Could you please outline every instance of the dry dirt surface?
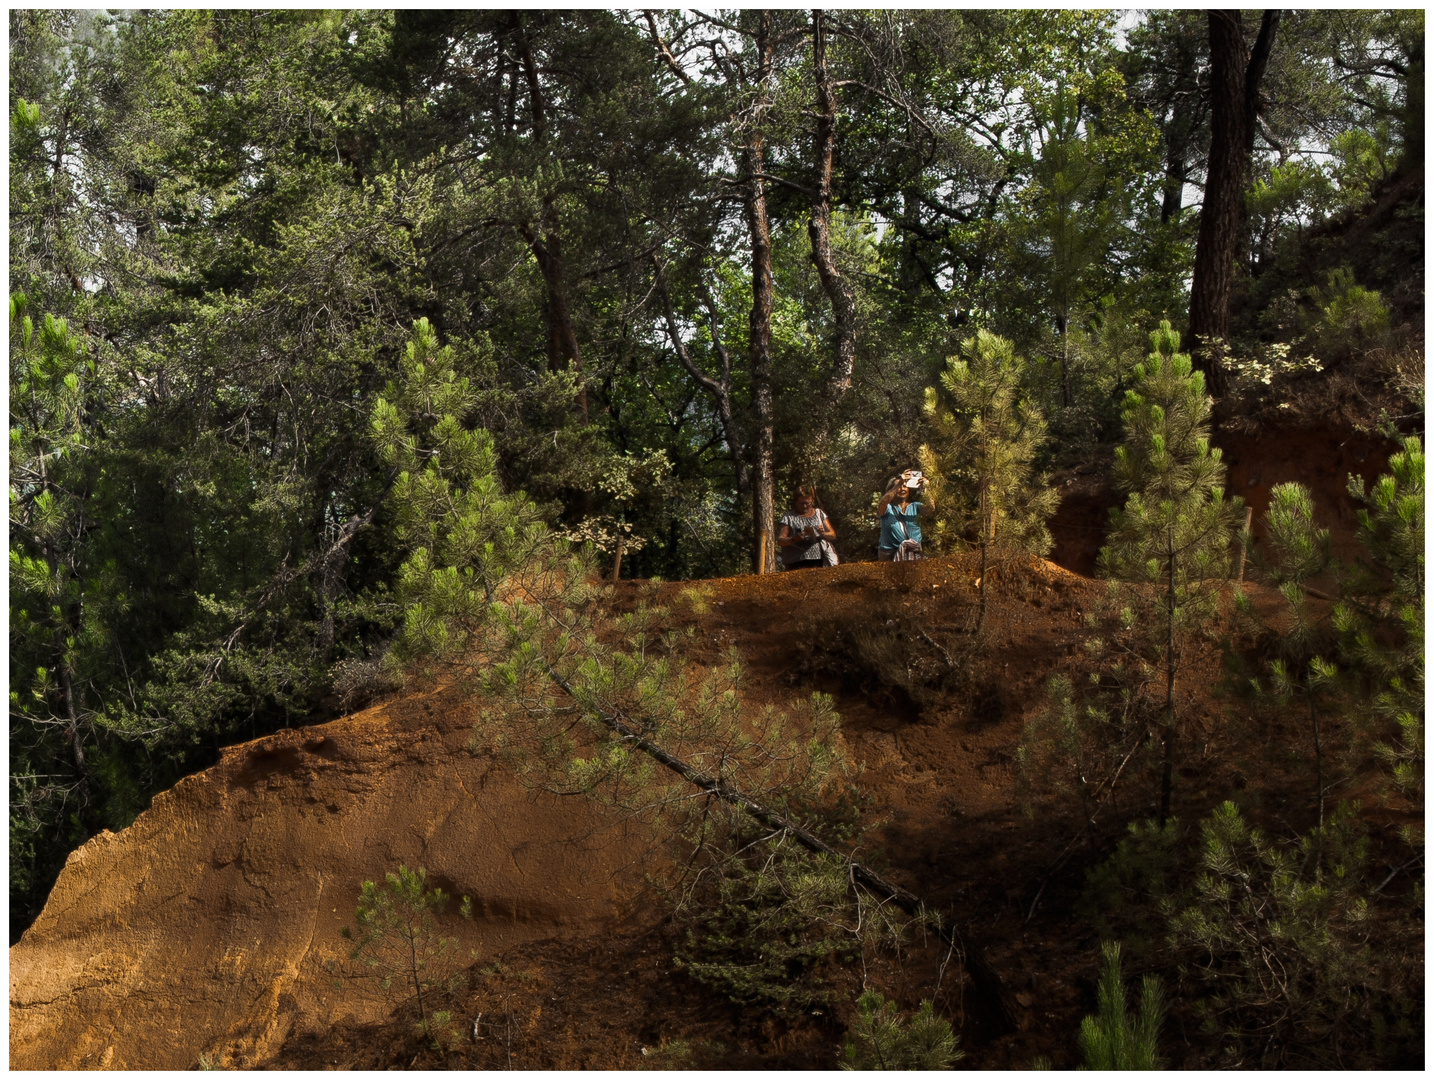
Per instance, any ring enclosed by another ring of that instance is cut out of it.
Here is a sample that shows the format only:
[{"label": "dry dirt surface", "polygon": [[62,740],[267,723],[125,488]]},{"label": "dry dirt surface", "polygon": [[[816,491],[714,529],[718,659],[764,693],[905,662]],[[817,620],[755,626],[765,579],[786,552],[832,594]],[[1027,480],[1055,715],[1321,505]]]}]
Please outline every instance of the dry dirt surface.
[{"label": "dry dirt surface", "polygon": [[102,833],[71,855],[40,918],[10,951],[10,1066],[14,1068],[180,1069],[194,1067],[202,1056],[218,1066],[245,1067],[273,1054],[287,1038],[345,1023],[380,1021],[390,1009],[379,1000],[335,992],[326,962],[343,957],[342,924],[352,924],[358,884],[405,864],[427,867],[432,882],[475,900],[475,921],[450,920],[463,948],[487,957],[536,939],[589,935],[626,911],[642,877],[626,867],[627,848],[611,828],[592,834],[596,821],[583,803],[533,797],[490,760],[465,752],[469,726],[440,695],[402,701],[317,727],[289,731],[229,749],[217,766],[181,781],[121,834]]}]

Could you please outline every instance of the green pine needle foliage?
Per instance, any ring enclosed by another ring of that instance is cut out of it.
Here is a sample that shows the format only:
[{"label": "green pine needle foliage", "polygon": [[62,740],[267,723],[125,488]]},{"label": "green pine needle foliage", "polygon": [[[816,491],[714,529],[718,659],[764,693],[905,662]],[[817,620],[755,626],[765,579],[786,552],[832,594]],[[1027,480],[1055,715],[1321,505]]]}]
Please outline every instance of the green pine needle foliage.
[{"label": "green pine needle foliage", "polygon": [[962,344],[962,356],[949,357],[938,387],[926,387],[924,411],[932,430],[932,439],[918,451],[937,513],[934,535],[938,548],[962,544],[1021,551],[1044,557],[1052,543],[1045,522],[1055,510],[1059,497],[1034,470],[1034,461],[1046,442],[1046,422],[1039,408],[1024,398],[1021,388],[1026,362],[1016,355],[1011,341],[982,329]]},{"label": "green pine needle foliage", "polygon": [[1124,443],[1116,449],[1115,476],[1118,485],[1129,493],[1124,508],[1111,513],[1112,527],[1108,543],[1101,551],[1100,566],[1107,576],[1121,580],[1165,583],[1173,576],[1176,589],[1186,589],[1207,579],[1222,579],[1227,575],[1234,518],[1244,505],[1239,498],[1225,499],[1225,468],[1220,450],[1209,443],[1211,401],[1205,390],[1203,373],[1193,370],[1189,356],[1178,352],[1180,337],[1165,320],[1151,336],[1153,349],[1145,364],[1135,367],[1136,387],[1128,391],[1122,417],[1125,428]]},{"label": "green pine needle foliage", "polygon": [[857,1000],[858,1016],[850,1027],[840,1066],[844,1070],[943,1070],[952,1068],[955,1062],[964,1056],[949,1022],[936,1015],[932,1001],[923,1001],[915,1013],[903,1021],[895,1002],[886,1000],[878,991],[867,989]]},{"label": "green pine needle foliage", "polygon": [[[1357,575],[1345,600],[1332,613],[1344,658],[1372,679],[1375,691],[1369,698],[1367,722],[1379,733],[1374,749],[1390,770],[1394,785],[1410,797],[1422,798],[1424,771],[1424,456],[1418,437],[1401,438],[1401,449],[1389,459],[1389,470],[1366,492],[1362,477],[1350,477],[1349,493],[1365,505],[1357,514],[1360,538],[1377,570]],[[1384,587],[1381,577],[1391,582],[1392,587]]]},{"label": "green pine needle foliage", "polygon": [[[389,1000],[400,1001],[413,994],[418,1008],[420,1032],[432,1035],[447,1022],[439,1014],[429,1015],[428,1005],[434,992],[454,989],[461,980],[457,939],[440,934],[437,920],[452,898],[439,887],[429,888],[424,867],[413,870],[401,864],[397,873],[386,873],[384,882],[363,881],[355,916],[355,928],[341,927],[340,935],[354,943],[347,956],[353,966],[343,970],[335,967],[335,988],[343,989],[346,983],[367,982]],[[459,912],[465,918],[472,918],[471,899],[464,896]]]},{"label": "green pine needle foliage", "polygon": [[1226,802],[1201,824],[1200,868],[1191,893],[1165,904],[1185,992],[1208,1034],[1219,1041],[1222,1065],[1237,1068],[1357,1068],[1388,1064],[1418,1048],[1423,1025],[1422,886],[1406,901],[1381,898],[1370,867],[1367,832],[1354,805],[1340,805],[1326,826],[1291,842],[1279,842],[1248,824],[1233,804]]},{"label": "green pine needle foliage", "polygon": [[854,933],[846,868],[842,862],[778,845],[775,858],[767,857],[759,864],[739,859],[712,878],[707,888],[680,892],[675,907],[679,922],[688,924],[685,937],[676,950],[675,966],[737,1002],[805,1005],[832,999],[822,977],[828,959],[851,962],[861,953],[861,934]]},{"label": "green pine needle foliage", "polygon": [[1106,942],[1102,944],[1103,970],[1098,989],[1098,1014],[1083,1019],[1079,1039],[1087,1070],[1154,1070],[1163,1067],[1158,1051],[1159,1032],[1165,1011],[1163,992],[1158,978],[1148,975],[1143,978],[1138,1006],[1133,1016],[1127,1012],[1126,993],[1121,971],[1121,950],[1118,942]]}]

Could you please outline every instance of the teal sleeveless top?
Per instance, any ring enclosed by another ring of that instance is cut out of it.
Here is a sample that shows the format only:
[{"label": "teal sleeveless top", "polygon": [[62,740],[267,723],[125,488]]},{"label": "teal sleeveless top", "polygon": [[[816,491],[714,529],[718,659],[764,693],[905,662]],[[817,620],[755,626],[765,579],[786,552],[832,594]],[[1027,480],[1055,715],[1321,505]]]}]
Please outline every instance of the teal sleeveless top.
[{"label": "teal sleeveless top", "polygon": [[881,519],[880,528],[879,548],[888,551],[895,551],[904,540],[913,540],[920,543],[922,538],[918,516],[921,503],[909,503],[903,512],[894,502],[888,504]]}]

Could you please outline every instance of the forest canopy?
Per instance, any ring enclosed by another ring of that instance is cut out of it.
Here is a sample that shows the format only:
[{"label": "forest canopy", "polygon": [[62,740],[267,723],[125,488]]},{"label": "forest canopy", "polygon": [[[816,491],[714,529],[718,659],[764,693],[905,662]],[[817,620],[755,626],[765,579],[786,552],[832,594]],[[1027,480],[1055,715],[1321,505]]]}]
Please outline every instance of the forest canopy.
[{"label": "forest canopy", "polygon": [[403,618],[397,592],[405,538],[392,498],[400,473],[373,437],[374,407],[399,376],[420,319],[474,404],[461,423],[485,432],[503,490],[526,493],[537,516],[626,576],[678,579],[775,570],[775,521],[798,486],[815,486],[851,560],[875,556],[875,499],[932,438],[925,400],[965,341],[999,334],[1021,358],[1019,391],[1049,430],[1033,469],[1071,467],[1121,437],[1122,403],[1162,319],[1180,333],[1218,396],[1314,340],[1330,351],[1423,308],[1397,243],[1351,268],[1332,252],[1308,280],[1310,241],[1423,168],[1423,11],[1197,11],[744,11],[11,11],[10,16],[10,841],[12,942],[37,914],[68,852],[102,829],[121,829],[161,791],[235,741],[331,715],[366,691]]}]

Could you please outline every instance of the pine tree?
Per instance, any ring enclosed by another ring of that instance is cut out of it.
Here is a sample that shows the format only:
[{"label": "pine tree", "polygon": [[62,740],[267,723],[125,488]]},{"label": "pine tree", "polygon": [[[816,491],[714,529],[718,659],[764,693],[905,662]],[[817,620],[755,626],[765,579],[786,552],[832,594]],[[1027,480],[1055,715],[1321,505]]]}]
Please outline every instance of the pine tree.
[{"label": "pine tree", "polygon": [[1024,365],[1009,341],[983,329],[963,343],[964,357],[949,357],[939,388],[926,388],[924,411],[933,428],[933,441],[919,449],[920,462],[930,478],[930,493],[940,515],[936,529],[938,544],[953,532],[973,539],[981,554],[978,632],[983,628],[987,607],[988,558],[993,549],[1018,550],[1044,556],[1052,543],[1045,524],[1059,497],[1034,474],[1033,462],[1045,439],[1046,425],[1040,410],[1022,398],[1019,385]]},{"label": "pine tree", "polygon": [[105,727],[107,702],[95,689],[111,672],[112,621],[125,602],[114,581],[113,566],[96,554],[94,536],[103,523],[96,506],[103,436],[91,419],[97,370],[79,335],[72,333],[67,321],[47,313],[37,323],[28,313],[28,298],[17,292],[10,299],[11,362],[9,488],[11,795],[11,902],[16,910],[37,909],[64,856],[57,843],[73,847],[102,825],[107,802],[121,802],[96,759],[98,729]]},{"label": "pine tree", "polygon": [[1153,1070],[1162,1067],[1158,1052],[1158,1035],[1164,1012],[1163,992],[1158,978],[1148,975],[1143,980],[1138,1008],[1133,1019],[1126,1010],[1126,993],[1122,977],[1120,947],[1117,942],[1103,942],[1102,947],[1104,965],[1098,989],[1098,1014],[1083,1019],[1079,1039],[1087,1070]]},{"label": "pine tree", "polygon": [[923,1001],[916,1012],[904,1023],[899,1016],[896,1003],[885,999],[878,991],[868,989],[857,1000],[858,1016],[851,1028],[840,1065],[843,1070],[942,1070],[952,1068],[953,1063],[964,1056],[949,1022],[935,1015],[932,1001]]},{"label": "pine tree", "polygon": [[1317,654],[1316,641],[1319,622],[1313,617],[1306,592],[1307,583],[1330,567],[1329,531],[1313,524],[1314,504],[1309,490],[1296,482],[1273,486],[1268,510],[1264,518],[1266,541],[1270,554],[1261,561],[1286,602],[1292,620],[1278,642],[1282,655],[1270,663],[1271,684],[1275,693],[1282,701],[1302,697],[1309,709],[1316,779],[1317,824],[1324,826],[1324,761],[1319,698],[1321,691],[1334,685],[1337,670],[1328,659]]},{"label": "pine tree", "polygon": [[399,570],[399,597],[404,606],[404,626],[389,659],[395,674],[418,656],[434,662],[461,656],[471,646],[470,629],[485,622],[498,582],[546,542],[547,535],[531,502],[521,494],[504,493],[496,475],[497,459],[489,433],[465,428],[463,421],[474,409],[475,394],[467,379],[456,374],[452,346],[441,346],[427,318],[416,321],[402,363],[402,378],[390,382],[372,410],[371,433],[381,455],[394,474],[393,497],[399,538],[410,552]]},{"label": "pine tree", "polygon": [[[1134,373],[1139,384],[1128,392],[1123,413],[1125,444],[1116,449],[1115,474],[1117,484],[1129,493],[1123,509],[1111,511],[1111,533],[1098,561],[1103,574],[1121,583],[1157,586],[1161,595],[1158,635],[1151,643],[1156,661],[1165,670],[1165,695],[1160,823],[1170,816],[1177,720],[1174,687],[1179,664],[1179,638],[1211,614],[1217,585],[1227,578],[1235,517],[1243,505],[1239,498],[1226,499],[1223,487],[1225,472],[1220,450],[1209,445],[1210,401],[1201,372],[1193,371],[1190,356],[1178,352],[1179,336],[1165,320],[1151,336],[1153,351]],[[1127,600],[1122,619],[1129,628],[1152,623],[1136,614],[1149,592],[1141,588],[1116,587]]]},{"label": "pine tree", "polygon": [[[397,873],[385,874],[385,884],[363,881],[355,914],[357,930],[342,926],[339,935],[354,942],[347,958],[358,965],[357,974],[348,974],[350,981],[365,976],[374,979],[379,990],[401,999],[409,989],[414,993],[419,1015],[419,1030],[428,1033],[429,1017],[424,991],[454,989],[461,979],[457,939],[441,936],[435,917],[442,914],[451,897],[439,887],[428,889],[425,867],[412,870],[401,864]],[[459,912],[465,918],[472,918],[472,899],[464,895]],[[340,973],[335,986],[342,990],[344,975]],[[444,1013],[434,1017],[442,1025]],[[396,981],[402,989],[393,989]]]},{"label": "pine tree", "polygon": [[1395,784],[1415,798],[1422,796],[1424,768],[1424,456],[1419,438],[1401,438],[1401,450],[1389,458],[1389,470],[1367,492],[1362,477],[1350,477],[1349,493],[1366,506],[1358,512],[1359,535],[1377,570],[1358,575],[1331,615],[1341,636],[1340,655],[1372,676],[1378,689],[1369,702],[1376,722],[1393,723],[1397,731],[1391,741],[1379,741],[1374,749],[1392,769]]}]

